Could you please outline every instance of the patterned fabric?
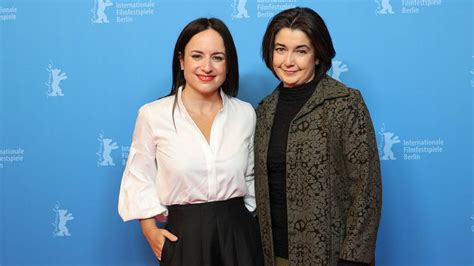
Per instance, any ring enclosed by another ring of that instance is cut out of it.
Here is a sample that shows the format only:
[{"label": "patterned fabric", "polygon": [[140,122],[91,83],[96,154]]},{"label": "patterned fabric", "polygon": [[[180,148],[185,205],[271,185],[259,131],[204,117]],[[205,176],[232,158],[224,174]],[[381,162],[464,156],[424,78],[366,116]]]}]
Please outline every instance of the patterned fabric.
[{"label": "patterned fabric", "polygon": [[[336,266],[339,259],[368,263],[374,263],[375,245],[381,210],[381,181],[379,160],[374,131],[368,110],[358,90],[348,88],[338,81],[326,76],[318,84],[312,96],[295,117],[289,128],[287,155],[287,181],[288,235],[289,265],[325,265]],[[274,261],[267,170],[267,155],[269,139],[278,98],[278,89],[271,94],[257,107],[257,122],[255,136],[255,182],[257,202],[265,262],[265,265],[274,265]]]}]

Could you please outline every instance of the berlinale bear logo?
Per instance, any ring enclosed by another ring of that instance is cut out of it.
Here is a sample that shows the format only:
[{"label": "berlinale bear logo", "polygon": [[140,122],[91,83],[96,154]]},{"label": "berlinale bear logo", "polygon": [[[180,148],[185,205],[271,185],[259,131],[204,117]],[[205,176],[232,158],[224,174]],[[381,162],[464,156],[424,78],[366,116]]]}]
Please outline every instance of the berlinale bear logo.
[{"label": "berlinale bear logo", "polygon": [[375,0],[375,1],[377,4],[376,14],[378,15],[381,14],[383,15],[388,14],[394,14],[395,12],[394,13],[391,3],[390,5],[390,0]]},{"label": "berlinale bear logo", "polygon": [[387,132],[385,131],[385,127],[383,127],[379,133],[382,137],[382,155],[381,160],[396,160],[396,158],[393,153],[392,148],[394,144],[400,143],[399,137],[397,136],[392,132]]},{"label": "berlinale bear logo", "polygon": [[106,8],[113,5],[113,3],[109,0],[96,0],[95,3],[94,8],[90,11],[93,13],[93,17],[92,22],[95,23],[108,23],[111,21],[109,21],[105,12]]},{"label": "berlinale bear logo", "polygon": [[332,61],[332,72],[331,77],[341,82],[340,75],[344,72],[350,71],[346,64],[343,64],[342,61],[337,60],[333,60],[335,61]]},{"label": "berlinale bear logo", "polygon": [[99,151],[95,154],[97,154],[99,158],[97,162],[98,167],[99,166],[114,166],[115,164],[111,155],[112,151],[118,149],[119,147],[116,142],[113,142],[113,140],[109,138],[105,138],[103,133],[102,131],[97,139],[99,142]]},{"label": "berlinale bear logo", "polygon": [[56,213],[55,218],[55,219],[52,225],[55,227],[55,231],[54,229],[53,234],[55,236],[71,236],[71,235],[66,225],[68,221],[75,219],[72,215],[72,213],[68,213],[68,210],[64,209],[61,209],[60,206],[59,202],[57,202],[54,209],[52,210]]},{"label": "berlinale bear logo", "polygon": [[60,82],[68,78],[66,74],[67,73],[61,72],[61,69],[55,68],[51,62],[48,66],[47,70],[50,74],[49,73],[49,78],[47,82],[45,84],[48,88],[47,92],[47,96],[54,96],[52,97],[59,96],[64,96],[62,89],[60,86]]},{"label": "berlinale bear logo", "polygon": [[233,9],[234,7],[234,11],[232,17],[233,18],[250,18],[250,15],[249,17],[248,12],[245,6],[246,6],[247,0],[234,0],[234,2],[232,5]]}]

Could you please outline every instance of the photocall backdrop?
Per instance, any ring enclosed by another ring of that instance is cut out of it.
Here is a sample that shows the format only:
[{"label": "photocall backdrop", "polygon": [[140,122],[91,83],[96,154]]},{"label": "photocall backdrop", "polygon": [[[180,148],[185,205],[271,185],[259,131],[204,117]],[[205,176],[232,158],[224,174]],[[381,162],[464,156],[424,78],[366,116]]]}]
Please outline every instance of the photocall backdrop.
[{"label": "photocall backdrop", "polygon": [[324,18],[332,35],[337,54],[328,74],[350,86],[361,90],[372,116],[380,152],[383,186],[383,208],[376,253],[377,265],[473,265],[474,207],[472,175],[473,155],[473,93],[474,87],[473,0],[203,0],[199,1],[157,0],[0,0],[0,7],[0,138],[0,207],[0,265],[157,265],[156,261],[136,221],[123,223],[117,213],[119,185],[127,158],[137,111],[140,106],[169,93],[171,85],[171,64],[173,48],[180,31],[190,21],[200,16],[221,18],[229,26],[238,49],[241,87],[238,97],[257,106],[261,99],[272,91],[278,82],[262,62],[260,55],[261,40],[270,17],[281,10],[297,6],[312,7]]}]

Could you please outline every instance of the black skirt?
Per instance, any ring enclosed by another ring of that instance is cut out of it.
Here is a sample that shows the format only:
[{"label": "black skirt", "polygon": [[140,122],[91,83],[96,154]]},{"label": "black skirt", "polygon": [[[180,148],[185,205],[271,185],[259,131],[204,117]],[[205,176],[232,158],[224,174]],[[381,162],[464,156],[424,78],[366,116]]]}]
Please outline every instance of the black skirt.
[{"label": "black skirt", "polygon": [[246,209],[243,198],[235,198],[230,200],[195,204],[168,206],[168,220],[165,228],[179,238],[175,243],[166,239],[162,250],[161,265],[166,266],[242,266],[263,265],[263,260],[260,236],[257,219]]}]

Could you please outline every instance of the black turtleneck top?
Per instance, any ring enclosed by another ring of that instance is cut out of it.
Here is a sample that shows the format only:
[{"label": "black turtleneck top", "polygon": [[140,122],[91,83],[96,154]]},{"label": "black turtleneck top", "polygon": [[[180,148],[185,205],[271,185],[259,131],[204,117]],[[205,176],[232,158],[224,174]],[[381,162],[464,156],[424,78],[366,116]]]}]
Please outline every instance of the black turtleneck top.
[{"label": "black turtleneck top", "polygon": [[279,96],[277,105],[269,143],[267,160],[269,187],[273,239],[275,256],[288,259],[288,236],[286,194],[286,157],[289,127],[291,122],[304,105],[309,99],[315,90],[319,80],[314,79],[306,84],[291,88],[285,88],[281,83],[279,87]]}]

